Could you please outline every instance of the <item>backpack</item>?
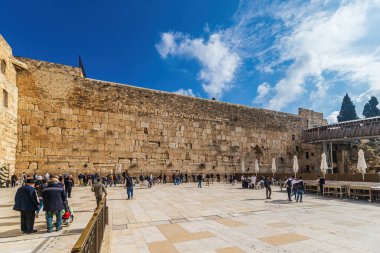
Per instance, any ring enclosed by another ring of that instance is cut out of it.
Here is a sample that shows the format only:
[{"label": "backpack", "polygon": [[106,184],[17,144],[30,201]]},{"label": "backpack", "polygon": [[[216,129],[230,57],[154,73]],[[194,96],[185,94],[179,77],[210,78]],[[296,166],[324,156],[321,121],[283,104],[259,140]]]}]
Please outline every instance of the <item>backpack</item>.
[{"label": "backpack", "polygon": [[287,180],[287,187],[290,188],[291,188],[292,184],[291,185],[292,180]]}]

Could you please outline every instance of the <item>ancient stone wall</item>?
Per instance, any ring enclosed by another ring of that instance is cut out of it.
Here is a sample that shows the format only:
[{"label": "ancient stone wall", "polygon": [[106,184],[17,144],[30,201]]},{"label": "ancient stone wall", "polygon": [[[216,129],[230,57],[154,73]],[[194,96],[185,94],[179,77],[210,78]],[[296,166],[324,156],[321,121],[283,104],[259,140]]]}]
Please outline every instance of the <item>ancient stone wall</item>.
[{"label": "ancient stone wall", "polygon": [[302,108],[299,108],[299,115],[302,117],[307,119],[307,127],[310,128],[327,125],[328,124],[327,120],[323,118],[323,114],[321,113],[306,109]]},{"label": "ancient stone wall", "polygon": [[15,171],[15,160],[17,137],[17,115],[18,93],[16,82],[16,72],[13,60],[12,51],[10,47],[0,34],[0,167],[6,166],[9,173],[8,177]]},{"label": "ancient stone wall", "polygon": [[128,170],[131,174],[148,173],[158,174],[163,171],[169,174],[174,171],[228,173],[242,171],[253,172],[254,162],[257,157],[262,171],[270,171],[272,157],[276,158],[278,172],[287,172],[291,170],[293,155],[299,155],[300,167],[318,167],[320,150],[315,147],[301,144],[302,128],[307,127],[307,120],[296,115],[183,96],[169,93],[84,78],[78,68],[22,58],[18,59],[27,64],[28,70],[18,71],[17,80],[19,91],[17,166],[18,172],[68,172],[76,174],[80,171],[108,173],[114,171]]}]

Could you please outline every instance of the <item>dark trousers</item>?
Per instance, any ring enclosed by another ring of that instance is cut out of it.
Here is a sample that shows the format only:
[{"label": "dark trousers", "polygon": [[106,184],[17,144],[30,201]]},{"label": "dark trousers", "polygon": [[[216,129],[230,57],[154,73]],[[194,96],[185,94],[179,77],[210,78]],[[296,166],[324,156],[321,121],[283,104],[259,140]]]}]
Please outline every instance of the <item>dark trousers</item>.
[{"label": "dark trousers", "polygon": [[270,198],[271,198],[271,191],[272,193],[271,187],[266,187],[266,195],[267,199]]},{"label": "dark trousers", "polygon": [[21,219],[21,228],[22,232],[24,232],[29,233],[33,231],[34,224],[35,220],[35,211],[20,211]]},{"label": "dark trousers", "polygon": [[65,191],[67,195],[67,197],[71,198],[71,195],[72,187],[65,187]]},{"label": "dark trousers", "polygon": [[11,187],[15,187],[16,185],[16,181],[12,181],[11,183]]},{"label": "dark trousers", "polygon": [[290,202],[291,200],[291,188],[289,187],[285,188],[287,189],[288,199]]},{"label": "dark trousers", "polygon": [[323,190],[323,186],[324,185],[320,184],[320,195],[323,196],[324,188]]}]

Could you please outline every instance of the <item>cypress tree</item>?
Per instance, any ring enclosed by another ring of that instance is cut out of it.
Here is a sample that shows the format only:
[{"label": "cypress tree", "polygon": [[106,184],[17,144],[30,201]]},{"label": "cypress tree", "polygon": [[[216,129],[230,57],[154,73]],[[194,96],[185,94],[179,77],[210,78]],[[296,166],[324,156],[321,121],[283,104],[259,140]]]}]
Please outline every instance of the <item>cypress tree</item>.
[{"label": "cypress tree", "polygon": [[365,116],[365,118],[376,117],[376,116],[380,116],[380,111],[377,107],[377,106],[379,103],[376,97],[372,96],[370,100],[365,104],[363,112],[363,116]]},{"label": "cypress tree", "polygon": [[340,112],[338,116],[337,117],[338,122],[342,122],[347,121],[358,119],[357,112],[356,114],[355,106],[350,98],[347,93],[344,98],[342,103]]}]

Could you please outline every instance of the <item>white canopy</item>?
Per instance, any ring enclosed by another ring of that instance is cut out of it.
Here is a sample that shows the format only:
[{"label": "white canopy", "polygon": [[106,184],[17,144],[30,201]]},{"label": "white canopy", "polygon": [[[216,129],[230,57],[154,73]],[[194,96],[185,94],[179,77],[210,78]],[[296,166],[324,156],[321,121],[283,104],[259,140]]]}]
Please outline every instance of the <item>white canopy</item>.
[{"label": "white canopy", "polygon": [[363,150],[361,148],[358,153],[358,160],[357,169],[359,173],[362,173],[363,177],[363,182],[364,180],[364,176],[366,173],[367,166],[366,163]]},{"label": "white canopy", "polygon": [[255,173],[257,174],[259,171],[259,166],[257,158],[255,161]]},{"label": "white canopy", "polygon": [[320,169],[324,176],[325,176],[326,173],[328,168],[327,160],[326,155],[325,153],[322,153],[321,158],[321,165]]},{"label": "white canopy", "polygon": [[276,167],[275,158],[273,158],[272,161],[272,168],[271,168],[273,175],[273,177],[276,171]]},{"label": "white canopy", "polygon": [[296,178],[296,173],[297,173],[299,169],[297,156],[294,156],[293,168],[294,174],[295,172],[295,176]]}]

